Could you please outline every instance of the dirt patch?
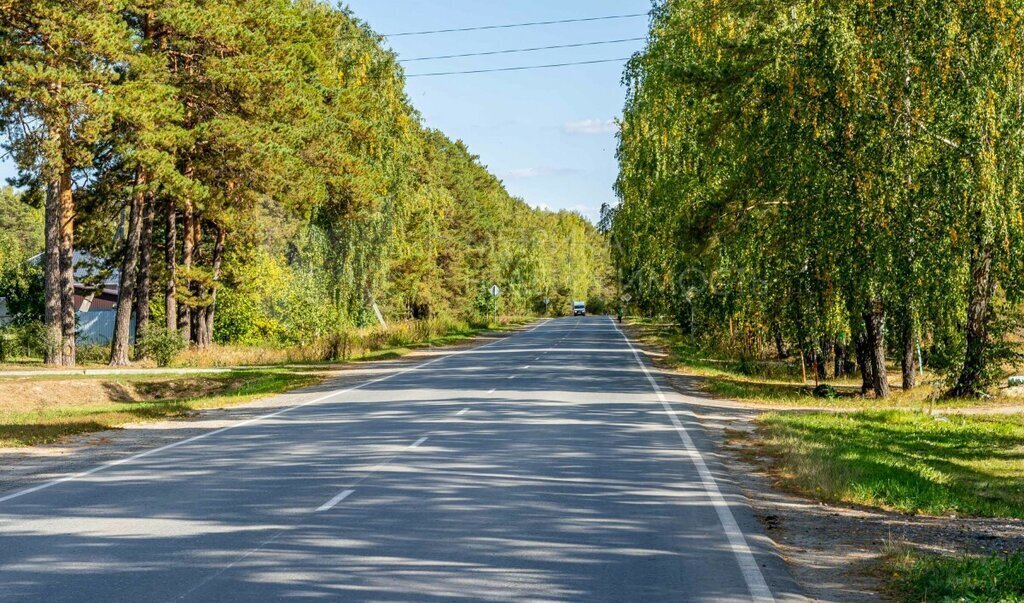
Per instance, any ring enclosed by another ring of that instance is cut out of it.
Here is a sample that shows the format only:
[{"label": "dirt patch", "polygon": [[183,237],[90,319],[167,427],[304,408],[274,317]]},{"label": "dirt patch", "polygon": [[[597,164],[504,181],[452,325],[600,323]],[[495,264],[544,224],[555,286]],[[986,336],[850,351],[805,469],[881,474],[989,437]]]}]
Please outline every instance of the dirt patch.
[{"label": "dirt patch", "polygon": [[812,597],[825,601],[855,601],[884,600],[884,581],[879,569],[887,550],[902,549],[937,554],[954,555],[973,554],[988,555],[1018,551],[1024,547],[1024,522],[1014,519],[915,516],[847,505],[827,504],[781,490],[770,471],[771,460],[760,455],[749,431],[726,433],[723,457],[736,474],[745,476],[741,487],[751,501],[760,519],[790,565],[795,576]]},{"label": "dirt patch", "polygon": [[213,395],[221,391],[226,391],[237,385],[237,380],[202,377],[160,378],[152,380],[114,380],[107,378],[79,378],[75,379],[21,378],[0,381],[0,413],[27,412],[78,406],[194,398]]}]

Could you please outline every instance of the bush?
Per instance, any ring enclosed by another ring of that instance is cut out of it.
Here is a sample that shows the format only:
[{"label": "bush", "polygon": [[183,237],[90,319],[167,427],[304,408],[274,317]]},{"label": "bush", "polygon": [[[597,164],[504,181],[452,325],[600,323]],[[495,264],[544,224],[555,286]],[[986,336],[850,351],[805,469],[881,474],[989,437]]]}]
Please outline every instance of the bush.
[{"label": "bush", "polygon": [[111,350],[110,345],[98,344],[79,344],[76,349],[76,362],[87,364],[103,364],[109,361]]},{"label": "bush", "polygon": [[587,313],[594,315],[604,315],[609,313],[609,308],[606,300],[602,297],[591,297],[586,300]]},{"label": "bush", "polygon": [[136,348],[136,354],[138,358],[149,358],[154,360],[159,367],[167,367],[179,353],[187,347],[187,342],[175,331],[170,331],[161,326],[153,325],[141,333]]},{"label": "bush", "polygon": [[0,328],[0,362],[5,362],[16,357],[39,357],[44,355],[48,347],[48,332],[41,322],[31,321],[20,324],[11,324]]},{"label": "bush", "polygon": [[814,397],[832,400],[836,399],[838,395],[836,390],[833,386],[826,384],[820,384],[814,388],[813,393]]}]

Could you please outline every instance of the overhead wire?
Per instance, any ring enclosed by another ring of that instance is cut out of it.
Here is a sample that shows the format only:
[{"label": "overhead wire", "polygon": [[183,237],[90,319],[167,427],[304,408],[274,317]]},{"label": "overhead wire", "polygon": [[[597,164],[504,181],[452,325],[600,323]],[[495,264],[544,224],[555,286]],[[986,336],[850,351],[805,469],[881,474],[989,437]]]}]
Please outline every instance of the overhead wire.
[{"label": "overhead wire", "polygon": [[522,53],[551,50],[588,47],[642,41],[646,40],[646,37],[639,37],[635,38],[630,38],[579,43],[554,45],[537,47],[491,51],[431,56],[400,59],[399,62],[403,63],[460,58],[487,56]]},{"label": "overhead wire", "polygon": [[612,15],[605,16],[567,19],[529,22],[521,23],[488,25],[469,27],[419,31],[401,32],[381,35],[381,37],[388,38],[416,36],[440,34],[505,29],[552,25],[574,23],[624,19],[644,17],[648,17],[650,13],[636,13],[632,14]]},{"label": "overhead wire", "polygon": [[409,74],[404,75],[407,78],[415,78],[460,75],[477,74],[545,69],[618,62],[626,62],[630,57],[622,58],[582,61],[537,65],[484,69]]}]

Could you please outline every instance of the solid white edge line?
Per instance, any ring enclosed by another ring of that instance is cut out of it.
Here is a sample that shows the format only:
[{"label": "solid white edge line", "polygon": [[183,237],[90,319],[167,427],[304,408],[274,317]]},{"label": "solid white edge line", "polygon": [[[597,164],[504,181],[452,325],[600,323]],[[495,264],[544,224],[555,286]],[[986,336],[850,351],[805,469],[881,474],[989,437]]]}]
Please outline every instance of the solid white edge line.
[{"label": "solid white edge line", "polygon": [[[5,495],[0,497],[0,504],[64,483],[77,480],[114,467],[131,462],[238,428],[279,416],[294,410],[322,402],[331,398],[419,370],[434,363],[487,347],[507,340],[512,335],[483,345],[460,351],[456,351],[398,372],[393,373],[341,390],[264,415],[230,425],[124,458],[108,462],[88,470],[46,482]],[[531,332],[548,323],[550,319],[542,321],[524,333]]]},{"label": "solid white edge line", "polygon": [[698,449],[638,352],[624,332],[609,318],[613,326],[625,340],[672,423],[699,474],[705,490],[715,509],[753,600],[758,602],[771,603],[775,600],[760,568],[737,522],[721,492],[713,475],[708,468]]},{"label": "solid white edge line", "polygon": [[316,512],[320,512],[328,510],[332,508],[345,499],[355,491],[352,489],[347,489],[342,491],[315,510]]}]

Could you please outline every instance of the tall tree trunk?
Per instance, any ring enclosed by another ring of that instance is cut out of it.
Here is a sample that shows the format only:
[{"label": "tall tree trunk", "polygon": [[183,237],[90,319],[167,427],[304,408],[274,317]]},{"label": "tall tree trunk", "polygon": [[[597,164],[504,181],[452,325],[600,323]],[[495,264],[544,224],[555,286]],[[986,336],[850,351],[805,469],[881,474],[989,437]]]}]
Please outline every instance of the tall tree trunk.
[{"label": "tall tree trunk", "polygon": [[971,283],[968,304],[965,338],[966,342],[964,363],[955,385],[947,395],[954,397],[979,397],[985,394],[985,370],[990,314],[989,308],[995,285],[991,269],[992,265],[992,250],[990,246],[980,246],[972,258]]},{"label": "tall tree trunk", "polygon": [[46,365],[61,365],[63,350],[62,319],[61,256],[60,252],[61,238],[61,180],[59,176],[50,178],[47,184],[45,207],[45,250],[43,266],[44,270],[44,322],[46,330],[46,342],[45,361]]},{"label": "tall tree trunk", "polygon": [[902,381],[902,389],[907,392],[916,386],[916,379],[915,330],[914,326],[915,322],[913,311],[908,311],[904,318],[904,323],[902,333],[902,355],[901,359]]},{"label": "tall tree trunk", "polygon": [[61,295],[62,353],[61,358],[63,366],[74,366],[76,362],[76,310],[74,300],[75,269],[73,256],[74,250],[74,229],[75,213],[73,195],[71,187],[71,168],[65,167],[61,173],[60,184],[61,226],[60,239],[60,281]]},{"label": "tall tree trunk", "polygon": [[856,357],[862,378],[861,395],[865,395],[873,389],[874,378],[873,375],[873,367],[869,350],[869,343],[867,335],[863,333],[859,333],[855,338],[854,344]]},{"label": "tall tree trunk", "polygon": [[196,306],[193,310],[193,317],[191,337],[193,344],[201,348],[206,348],[207,344],[204,338],[206,334],[207,328],[206,321],[207,317],[205,304],[201,306]]},{"label": "tall tree trunk", "polygon": [[[190,276],[193,260],[195,244],[194,234],[195,235],[194,225],[195,217],[192,201],[187,199],[183,213],[183,247],[182,264],[185,274],[185,279],[182,284],[185,290],[190,294],[192,293],[192,282]],[[192,313],[190,304],[184,302],[179,309],[179,325],[183,337],[192,340]]]},{"label": "tall tree trunk", "polygon": [[881,300],[873,299],[864,314],[865,326],[867,333],[868,346],[867,350],[872,370],[872,387],[877,398],[887,398],[890,394],[890,389],[887,377],[885,343],[885,313]]},{"label": "tall tree trunk", "polygon": [[216,229],[215,241],[212,259],[212,279],[213,285],[209,295],[209,302],[205,309],[205,325],[206,329],[202,337],[203,341],[203,345],[208,346],[212,344],[213,338],[217,294],[219,287],[219,282],[222,263],[225,245],[226,234],[224,228],[218,225]]},{"label": "tall tree trunk", "polygon": [[819,360],[819,379],[823,381],[829,379],[828,368],[833,361],[833,345],[834,341],[831,336],[824,336],[821,341],[821,349],[822,351]]},{"label": "tall tree trunk", "polygon": [[141,235],[139,261],[137,280],[135,316],[136,314],[136,344],[144,338],[150,322],[151,314],[150,310],[152,271],[152,255],[154,220],[155,207],[153,195],[149,192],[146,196],[144,203],[142,231]]},{"label": "tall tree trunk", "polygon": [[[198,345],[202,344],[201,339],[205,329],[205,297],[206,293],[201,282],[193,279],[190,285],[190,296],[195,302],[190,308],[191,321],[190,338],[191,342]],[[194,217],[192,223],[193,227],[192,246],[192,257],[191,266],[194,268],[200,265],[200,248],[202,232],[200,215],[193,209]]]},{"label": "tall tree trunk", "polygon": [[788,358],[788,353],[785,347],[783,339],[782,330],[779,324],[775,323],[772,328],[773,339],[776,349],[777,357],[780,361]]},{"label": "tall tree trunk", "polygon": [[168,332],[175,332],[178,327],[178,312],[176,294],[177,260],[177,235],[176,210],[172,199],[168,198],[166,204],[166,216],[165,261],[168,273],[165,288],[165,327]]},{"label": "tall tree trunk", "polygon": [[140,243],[142,232],[145,197],[146,176],[143,170],[137,168],[135,182],[135,190],[130,201],[129,219],[119,281],[119,290],[110,360],[110,366],[124,366],[129,364],[130,334],[131,319],[134,302],[139,260]]},{"label": "tall tree trunk", "polygon": [[847,350],[846,346],[837,339],[834,344],[834,375],[837,379],[845,376],[845,369]]}]

